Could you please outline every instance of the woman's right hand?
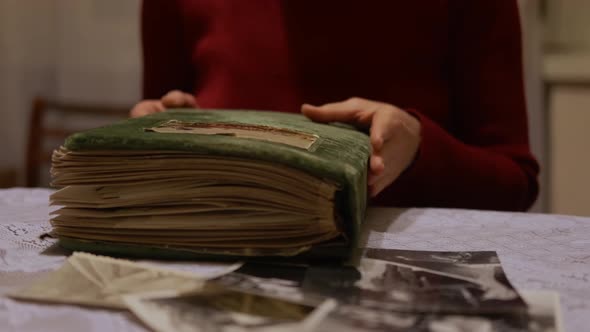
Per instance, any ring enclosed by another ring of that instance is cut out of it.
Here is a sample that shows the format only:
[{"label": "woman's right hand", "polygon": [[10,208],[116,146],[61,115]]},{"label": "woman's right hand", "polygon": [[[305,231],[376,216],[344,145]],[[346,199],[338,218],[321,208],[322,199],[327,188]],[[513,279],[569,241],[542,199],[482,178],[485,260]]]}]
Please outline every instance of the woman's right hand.
[{"label": "woman's right hand", "polygon": [[132,118],[144,116],[150,114],[164,111],[168,108],[181,108],[183,107],[194,108],[198,107],[195,97],[191,94],[183,92],[179,90],[174,90],[169,92],[159,100],[155,99],[144,100],[139,102],[132,108],[129,114]]}]

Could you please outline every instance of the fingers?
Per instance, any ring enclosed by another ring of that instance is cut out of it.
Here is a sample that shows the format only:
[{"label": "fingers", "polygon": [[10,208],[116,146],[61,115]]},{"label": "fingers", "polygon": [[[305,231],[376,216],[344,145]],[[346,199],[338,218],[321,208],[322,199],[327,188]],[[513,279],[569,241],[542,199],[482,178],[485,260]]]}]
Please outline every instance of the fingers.
[{"label": "fingers", "polygon": [[193,95],[183,92],[179,90],[175,90],[168,92],[165,96],[161,98],[162,103],[166,108],[185,107],[197,107],[196,99]]},{"label": "fingers", "polygon": [[[375,197],[382,189],[377,191],[377,187],[381,187],[381,183],[385,181],[384,179],[386,175],[385,172],[385,166],[380,156],[371,156],[370,163],[371,161],[371,169],[368,175],[367,184],[369,189],[369,193],[371,197]],[[380,164],[379,168],[379,172],[373,172],[374,162]],[[378,160],[380,161],[373,161]]]},{"label": "fingers", "polygon": [[195,97],[191,94],[185,93],[179,90],[174,90],[169,92],[159,100],[144,100],[135,105],[129,113],[130,117],[139,117],[158,112],[162,112],[166,110],[166,108],[183,107],[198,107]]},{"label": "fingers", "polygon": [[[371,156],[371,160],[375,159],[382,162],[380,166],[379,172],[375,172],[371,168],[368,178],[367,183],[369,187],[369,192],[371,197],[375,197],[396,179],[397,179],[402,172],[403,168],[396,159],[396,151],[384,151],[384,155],[375,155]],[[371,165],[372,168],[375,166]]]},{"label": "fingers", "polygon": [[313,121],[325,123],[328,122],[342,122],[351,124],[361,128],[368,128],[370,125],[375,102],[370,101],[358,98],[351,98],[341,102],[330,103],[319,106],[316,106],[308,104],[303,104],[301,109],[302,113]]},{"label": "fingers", "polygon": [[168,93],[159,100],[145,100],[137,103],[129,113],[130,117],[139,117],[158,112],[162,112],[166,110],[166,108],[181,107],[198,107],[195,97],[193,95],[177,90],[175,90]]},{"label": "fingers", "polygon": [[370,174],[368,178],[369,191],[371,196],[375,197],[396,180],[411,163],[414,158],[419,145],[420,137],[420,125],[418,121],[406,113],[390,105],[386,105],[374,113],[370,134],[371,142],[373,149],[370,164]]},{"label": "fingers", "polygon": [[304,104],[301,109],[302,113],[313,121],[320,122],[346,122],[361,128],[370,128],[370,139],[372,151],[368,166],[369,172],[367,180],[371,196],[376,196],[395,180],[411,162],[418,148],[420,139],[420,124],[418,120],[393,105],[359,98],[351,98],[344,101],[316,106]]},{"label": "fingers", "polygon": [[354,124],[358,111],[353,109],[333,108],[328,108],[324,106],[320,106],[320,107],[307,104],[303,104],[301,110],[303,114],[312,120],[316,122],[326,123],[329,122],[341,122]]},{"label": "fingers", "polygon": [[161,112],[165,111],[165,107],[160,100],[145,100],[136,104],[132,109],[128,115],[133,118],[143,116],[154,113]]},{"label": "fingers", "polygon": [[370,171],[368,176],[367,183],[371,197],[377,196],[390,182],[389,180],[391,171],[391,165],[389,165],[390,169],[386,169],[384,159],[382,156],[376,155],[372,155],[370,159]]},{"label": "fingers", "polygon": [[384,143],[392,137],[399,128],[401,124],[399,120],[395,116],[396,110],[388,105],[384,105],[378,108],[373,116],[370,132],[370,138],[372,146],[375,151],[380,151],[382,148]]},{"label": "fingers", "polygon": [[[370,165],[370,170],[369,174],[375,178],[375,181],[378,177],[378,176],[383,174],[385,167],[385,163],[382,156],[374,154],[372,154],[369,161]],[[368,184],[372,184],[371,180]]]}]

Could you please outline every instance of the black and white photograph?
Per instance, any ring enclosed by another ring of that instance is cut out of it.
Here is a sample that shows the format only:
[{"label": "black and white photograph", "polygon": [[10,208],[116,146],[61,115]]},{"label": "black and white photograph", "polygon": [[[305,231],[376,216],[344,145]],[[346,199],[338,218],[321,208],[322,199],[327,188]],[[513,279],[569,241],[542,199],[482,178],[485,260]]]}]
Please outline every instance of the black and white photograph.
[{"label": "black and white photograph", "polygon": [[244,331],[278,331],[282,330],[297,331],[297,327],[316,308],[302,304],[254,294],[231,290],[217,284],[210,284],[198,292],[182,294],[140,294],[127,298],[126,302],[131,310],[145,323],[156,331],[183,331],[216,332],[229,331],[233,332]]},{"label": "black and white photograph", "polygon": [[250,263],[246,263],[241,268],[234,272],[222,276],[216,280],[216,282],[230,289],[238,290],[244,292],[282,299],[309,303],[315,305],[322,301],[326,297],[312,294],[304,294],[302,290],[303,281],[308,270],[308,265],[282,265]]},{"label": "black and white photograph", "polygon": [[559,332],[563,331],[559,306],[559,299],[555,293],[544,291],[527,291],[522,294],[529,305],[527,315],[519,317],[498,315],[450,315],[403,313],[392,311],[368,309],[358,306],[341,305],[326,318],[319,327],[319,331],[362,332],[360,331],[383,332],[413,331],[420,332],[473,331],[500,332]]},{"label": "black and white photograph", "polygon": [[[468,276],[484,275],[485,271],[493,271],[500,280],[505,279],[495,252],[431,252],[388,250],[379,250],[380,258],[402,261],[406,264],[397,264],[378,259],[363,258],[358,268],[342,266],[287,266],[259,264],[246,264],[236,272],[223,276],[220,280],[226,285],[250,292],[266,294],[271,297],[286,298],[316,306],[324,297],[337,298],[339,305],[319,326],[319,331],[422,331],[426,332],[453,331],[513,331],[556,332],[561,331],[559,320],[559,303],[552,295],[539,292],[525,292],[521,298],[509,284],[497,286],[507,288],[506,293],[514,292],[517,296],[497,306],[498,300],[482,299],[484,281],[476,279],[466,280]],[[424,269],[429,262],[433,264],[449,265],[443,272]],[[454,279],[450,271],[460,271]],[[420,267],[409,267],[416,262],[421,263]],[[453,270],[454,265],[461,269]],[[376,257],[374,252],[368,255]]]},{"label": "black and white photograph", "polygon": [[[391,261],[364,257],[360,261],[356,275],[347,268],[341,267],[310,267],[306,275],[303,286],[305,292],[317,292],[335,297],[343,303],[368,307],[383,308],[406,312],[489,314],[503,314],[520,315],[526,312],[526,304],[520,297],[512,285],[508,282],[495,253],[446,253],[414,252],[391,250],[383,250],[372,252],[368,250],[368,256],[383,258]],[[480,257],[473,260],[460,257]]]},{"label": "black and white photograph", "polygon": [[375,250],[367,249],[366,253],[368,257],[363,257],[357,266],[337,265],[277,265],[248,263],[235,272],[224,276],[219,280],[226,286],[245,291],[250,291],[280,298],[303,300],[311,304],[320,302],[324,298],[335,298],[341,303],[372,308],[383,308],[403,312],[490,314],[504,314],[517,316],[526,313],[526,304],[508,280],[502,269],[497,256],[494,252],[428,252],[389,250]]},{"label": "black and white photograph", "polygon": [[482,264],[500,264],[499,256],[493,251],[425,251],[390,249],[368,248],[363,250],[365,257],[400,263],[408,262],[406,263],[419,266],[420,263],[427,264],[427,263],[434,264],[438,263],[442,264],[465,265],[472,266]]}]

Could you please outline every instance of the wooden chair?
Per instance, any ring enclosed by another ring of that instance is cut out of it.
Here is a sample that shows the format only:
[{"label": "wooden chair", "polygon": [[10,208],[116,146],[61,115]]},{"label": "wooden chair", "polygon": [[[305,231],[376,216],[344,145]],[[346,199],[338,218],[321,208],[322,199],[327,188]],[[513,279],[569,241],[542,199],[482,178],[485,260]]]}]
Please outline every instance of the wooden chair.
[{"label": "wooden chair", "polygon": [[42,180],[41,174],[42,169],[49,170],[52,152],[62,144],[66,137],[78,131],[100,126],[126,118],[131,107],[64,102],[37,97],[33,100],[29,128],[26,161],[26,187],[48,186],[50,182]]}]

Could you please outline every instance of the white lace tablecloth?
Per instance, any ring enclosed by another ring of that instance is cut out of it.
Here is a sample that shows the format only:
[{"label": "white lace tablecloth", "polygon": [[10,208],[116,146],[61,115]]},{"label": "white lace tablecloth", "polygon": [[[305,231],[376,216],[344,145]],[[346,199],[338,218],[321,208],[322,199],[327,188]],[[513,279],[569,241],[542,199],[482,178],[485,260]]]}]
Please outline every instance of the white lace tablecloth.
[{"label": "white lace tablecloth", "polygon": [[[362,237],[362,245],[367,247],[424,250],[493,250],[498,252],[509,279],[519,289],[540,289],[557,291],[560,295],[565,329],[570,332],[590,331],[590,218],[570,216],[443,209],[399,209],[381,208],[370,210]],[[9,189],[0,191],[0,331],[145,331],[140,323],[129,314],[103,310],[87,309],[66,305],[48,305],[19,302],[2,296],[10,291],[24,286],[46,273],[59,267],[65,261],[65,253],[55,246],[53,240],[40,240],[39,235],[49,230],[48,215],[49,211],[48,202],[49,189]]]}]

